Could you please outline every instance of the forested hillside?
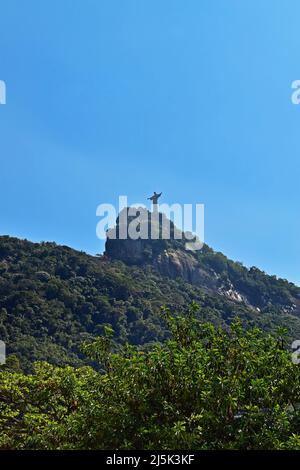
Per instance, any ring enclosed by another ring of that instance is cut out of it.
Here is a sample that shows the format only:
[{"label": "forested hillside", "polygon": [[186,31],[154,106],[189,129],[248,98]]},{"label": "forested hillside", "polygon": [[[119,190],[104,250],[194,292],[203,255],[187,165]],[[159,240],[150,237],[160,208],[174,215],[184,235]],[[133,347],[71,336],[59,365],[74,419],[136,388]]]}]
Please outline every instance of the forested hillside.
[{"label": "forested hillside", "polygon": [[22,374],[5,367],[0,368],[0,449],[35,449],[56,450],[71,449],[84,450],[95,449],[118,450],[147,449],[154,450],[291,449],[300,449],[300,387],[300,368],[291,361],[283,329],[273,336],[254,328],[244,331],[238,320],[233,322],[228,333],[221,328],[217,329],[210,323],[204,323],[196,319],[197,306],[193,303],[185,312],[177,315],[165,308],[161,315],[171,334],[170,339],[146,352],[127,344],[115,352],[112,343],[113,332],[109,327],[92,343],[85,342],[82,347],[85,354],[100,365],[99,373],[90,367],[58,367],[44,362],[36,363],[32,374]]},{"label": "forested hillside", "polygon": [[[108,255],[96,257],[53,243],[34,243],[24,240],[3,236],[0,240],[0,339],[6,342],[8,355],[16,355],[23,369],[30,370],[34,360],[46,360],[54,364],[80,365],[87,362],[79,347],[83,340],[91,340],[103,332],[104,325],[109,325],[115,330],[115,342],[123,344],[127,341],[144,349],[149,348],[154,341],[162,342],[168,337],[168,330],[159,315],[161,305],[165,305],[180,312],[181,308],[194,300],[202,307],[201,318],[226,328],[235,316],[239,316],[244,327],[257,325],[266,330],[273,330],[280,325],[286,325],[291,339],[300,338],[299,300],[300,289],[292,284],[265,274],[257,269],[249,270],[205,246],[204,251],[196,255],[201,266],[203,285],[186,280],[181,272],[176,273],[161,269],[164,265],[157,262],[157,253],[135,264],[129,264]],[[166,246],[164,240],[158,240],[158,256],[169,252],[169,256],[183,256],[179,246],[171,242]]]}]

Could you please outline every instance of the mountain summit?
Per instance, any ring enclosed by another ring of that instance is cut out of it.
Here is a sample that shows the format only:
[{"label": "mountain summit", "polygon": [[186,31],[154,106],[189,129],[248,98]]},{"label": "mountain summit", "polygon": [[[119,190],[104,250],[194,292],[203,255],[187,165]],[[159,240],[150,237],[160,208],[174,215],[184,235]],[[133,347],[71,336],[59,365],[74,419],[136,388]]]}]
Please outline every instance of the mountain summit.
[{"label": "mountain summit", "polygon": [[[83,364],[85,360],[80,348],[83,340],[91,340],[100,335],[106,325],[110,325],[115,333],[115,341],[122,344],[127,341],[147,349],[154,342],[163,342],[170,334],[160,314],[160,308],[163,304],[178,313],[193,300],[199,305],[201,318],[226,328],[237,315],[244,327],[256,325],[268,331],[273,331],[279,326],[287,326],[290,339],[300,338],[300,288],[287,281],[267,274],[255,267],[249,269],[204,245],[200,251],[186,251],[184,238],[176,239],[173,235],[167,240],[159,238],[155,240],[108,238],[104,255],[94,256],[49,242],[35,243],[2,235],[0,239],[0,339],[6,343],[8,355],[15,355],[23,370],[31,370],[34,360],[45,360],[55,364]],[[120,217],[114,229],[118,232],[120,225]],[[171,233],[175,234],[176,228],[171,224]]]},{"label": "mountain summit", "polygon": [[[209,292],[224,296],[236,302],[243,303],[259,312],[263,308],[274,305],[286,312],[300,315],[300,288],[285,280],[267,274],[255,267],[248,269],[238,262],[231,261],[221,253],[215,251],[205,244],[201,250],[190,251],[186,249],[187,236],[177,228],[172,221],[168,220],[164,214],[159,213],[156,221],[151,219],[152,212],[146,211],[146,222],[148,226],[146,232],[150,235],[151,231],[157,234],[159,239],[143,238],[131,239],[128,233],[128,228],[134,217],[128,215],[129,208],[125,208],[116,221],[116,226],[108,232],[105,250],[105,254],[108,259],[121,261],[129,265],[145,266],[150,265],[162,275],[172,279],[181,279],[191,284],[201,287]],[[127,238],[121,238],[120,234],[122,230],[121,221],[126,227],[124,232]],[[166,239],[165,227],[170,227],[170,238]]]}]

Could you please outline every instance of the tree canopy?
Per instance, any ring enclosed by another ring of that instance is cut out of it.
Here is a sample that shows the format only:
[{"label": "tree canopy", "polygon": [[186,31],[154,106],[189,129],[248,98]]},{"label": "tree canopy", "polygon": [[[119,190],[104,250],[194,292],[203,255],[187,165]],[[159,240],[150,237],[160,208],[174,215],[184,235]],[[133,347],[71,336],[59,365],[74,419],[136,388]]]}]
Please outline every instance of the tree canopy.
[{"label": "tree canopy", "polygon": [[255,327],[244,330],[238,318],[233,322],[229,331],[200,320],[195,303],[176,316],[167,308],[162,309],[162,317],[170,332],[170,338],[163,344],[158,343],[146,352],[126,343],[117,350],[112,346],[113,330],[107,325],[102,335],[92,342],[83,342],[82,350],[89,358],[99,363],[99,371],[87,366],[76,368],[69,366],[60,367],[41,362],[35,364],[33,373],[26,375],[18,371],[14,361],[0,370],[0,449],[184,449],[300,449],[300,368],[292,362],[285,341],[286,330],[280,329],[274,336]]}]

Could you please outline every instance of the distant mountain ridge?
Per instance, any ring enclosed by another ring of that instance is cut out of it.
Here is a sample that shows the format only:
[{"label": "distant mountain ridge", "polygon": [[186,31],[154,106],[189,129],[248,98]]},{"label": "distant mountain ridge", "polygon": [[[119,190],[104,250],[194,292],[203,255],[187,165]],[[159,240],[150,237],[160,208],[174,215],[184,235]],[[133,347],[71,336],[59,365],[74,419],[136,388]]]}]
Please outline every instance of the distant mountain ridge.
[{"label": "distant mountain ridge", "polygon": [[189,252],[184,249],[184,240],[107,240],[105,254],[97,257],[49,242],[35,243],[3,235],[0,239],[0,340],[6,341],[8,354],[16,354],[24,370],[30,370],[35,360],[45,360],[57,364],[81,364],[85,361],[79,346],[85,338],[89,340],[102,333],[104,324],[110,324],[115,331],[115,343],[128,341],[146,349],[155,341],[163,341],[169,334],[160,314],[160,306],[167,305],[174,311],[179,311],[193,300],[200,304],[202,318],[226,328],[235,316],[239,316],[244,326],[257,325],[270,332],[279,326],[287,326],[291,339],[300,339],[300,288],[289,282],[266,274],[254,267],[250,269],[228,259],[222,253],[216,253],[206,245],[198,252]]},{"label": "distant mountain ridge", "polygon": [[[186,250],[185,246],[186,240],[183,231],[181,239],[176,239],[174,234],[180,232],[170,220],[170,239],[143,239],[133,240],[129,238],[125,239],[116,238],[111,240],[108,235],[105,254],[109,259],[120,260],[129,265],[137,265],[141,266],[152,265],[159,273],[172,279],[181,278],[185,281],[201,287],[218,294],[224,295],[238,302],[242,302],[259,310],[269,305],[279,305],[284,311],[300,315],[300,288],[284,279],[279,279],[275,276],[270,276],[255,267],[248,269],[241,264],[230,260],[221,253],[215,252],[205,244],[201,250],[194,251]],[[112,230],[114,235],[119,233],[119,216],[116,222],[116,227]],[[163,225],[161,216],[156,230],[161,234]],[[151,233],[151,219],[149,211],[148,216],[148,233]],[[128,221],[127,227],[132,217],[127,216]],[[125,214],[129,208],[124,208]]]}]

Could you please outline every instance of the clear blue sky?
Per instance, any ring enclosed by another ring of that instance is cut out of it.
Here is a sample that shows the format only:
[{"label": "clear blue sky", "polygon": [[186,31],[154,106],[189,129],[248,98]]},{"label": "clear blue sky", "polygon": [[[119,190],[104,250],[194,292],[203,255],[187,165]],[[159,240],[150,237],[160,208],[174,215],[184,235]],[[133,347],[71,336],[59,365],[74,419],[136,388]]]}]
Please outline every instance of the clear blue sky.
[{"label": "clear blue sky", "polygon": [[164,202],[205,203],[205,241],[214,248],[249,266],[254,265],[300,284],[300,220],[299,216],[300,146],[300,107],[291,104],[291,81],[300,78],[300,2],[296,0],[118,0],[1,0],[0,5],[0,78],[7,83],[7,106],[0,106],[0,233],[35,240],[51,240],[93,253],[103,251],[103,245],[96,237],[96,206],[103,202],[115,203],[119,194],[128,194],[130,203],[143,200],[155,190],[164,192]]}]

